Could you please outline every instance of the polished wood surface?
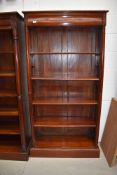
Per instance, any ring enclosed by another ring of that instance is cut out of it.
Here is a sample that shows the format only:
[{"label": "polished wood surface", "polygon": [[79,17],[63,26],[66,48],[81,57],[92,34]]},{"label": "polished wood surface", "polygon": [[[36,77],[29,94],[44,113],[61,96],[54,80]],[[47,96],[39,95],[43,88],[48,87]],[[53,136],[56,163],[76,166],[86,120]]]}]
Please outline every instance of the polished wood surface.
[{"label": "polished wood surface", "polygon": [[79,118],[78,120],[77,117],[70,117],[72,118],[68,117],[70,118],[66,117],[42,117],[44,118],[39,119],[41,118],[36,118],[34,121],[34,127],[95,127],[96,125],[95,121],[92,119],[83,118],[81,119]]},{"label": "polished wood surface", "polygon": [[28,156],[26,152],[22,152],[21,145],[20,147],[21,143],[20,140],[22,139],[19,136],[15,135],[3,135],[1,136],[0,137],[0,159],[17,160],[27,160],[28,158]]},{"label": "polished wood surface", "polygon": [[43,136],[45,137],[40,137],[36,142],[36,143],[35,147],[44,148],[64,148],[62,149],[69,148],[82,148],[80,149],[87,148],[94,148],[95,146],[93,139],[87,137],[81,136]]},{"label": "polished wood surface", "polygon": [[18,116],[19,112],[18,114],[18,109],[9,108],[11,109],[7,108],[1,108],[0,111],[0,116]]},{"label": "polished wood surface", "polygon": [[109,112],[107,118],[107,119],[104,130],[102,137],[101,143],[101,147],[103,151],[109,166],[112,167],[116,161],[117,153],[117,133],[116,135],[117,131],[117,100],[116,98],[112,98],[110,107]]},{"label": "polished wood surface", "polygon": [[89,11],[91,10],[83,11],[84,10],[78,11],[72,11],[68,10],[70,11],[34,11],[36,12],[30,11],[25,11],[23,12],[24,14],[27,18],[27,26],[69,26],[67,25],[76,26],[88,26],[86,25],[95,26],[101,26],[106,24],[106,14],[108,11],[101,10],[93,11],[95,10]]},{"label": "polished wood surface", "polygon": [[[24,113],[22,89],[21,79],[20,60],[21,58],[20,53],[21,51],[19,43],[22,42],[23,47],[26,48],[25,47],[22,41],[22,33],[24,33],[24,29],[22,25],[23,21],[23,19],[19,14],[15,12],[10,12],[12,13],[0,13],[0,159],[22,160],[27,160],[28,158],[28,141],[29,135],[25,132],[25,128],[29,126],[28,125],[25,121],[26,116]],[[21,29],[21,27],[23,29],[21,34],[20,30]],[[26,52],[22,52],[23,56]]]},{"label": "polished wood surface", "polygon": [[68,101],[68,99],[67,98],[61,99],[63,98],[56,98],[58,99],[54,98],[51,99],[49,98],[45,99],[38,99],[40,100],[37,99],[33,101],[32,102],[33,105],[51,105],[49,104],[56,105],[97,105],[98,103],[94,100],[81,100],[73,98]]},{"label": "polished wood surface", "polygon": [[15,73],[13,72],[1,72],[0,75],[0,77],[14,77],[15,75]]},{"label": "polished wood surface", "polygon": [[28,88],[30,111],[30,115],[32,131],[32,147],[30,151],[32,156],[72,157],[98,157],[99,155],[98,143],[99,123],[101,104],[103,76],[104,43],[104,31],[106,23],[106,11],[44,11],[40,12],[38,11],[32,12],[24,12],[26,37],[28,76]]},{"label": "polished wood surface", "polygon": [[18,126],[15,124],[10,123],[10,126],[9,123],[7,125],[5,121],[5,123],[1,122],[0,125],[0,134],[4,134],[5,136],[5,134],[12,135],[19,135],[20,134],[20,130]]}]

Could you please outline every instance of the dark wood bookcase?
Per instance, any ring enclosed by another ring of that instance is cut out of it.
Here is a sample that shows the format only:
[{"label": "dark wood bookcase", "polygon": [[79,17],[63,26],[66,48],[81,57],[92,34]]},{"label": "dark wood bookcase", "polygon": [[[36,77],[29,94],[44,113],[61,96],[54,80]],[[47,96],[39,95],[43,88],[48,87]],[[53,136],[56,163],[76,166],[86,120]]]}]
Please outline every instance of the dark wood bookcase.
[{"label": "dark wood bookcase", "polygon": [[30,155],[33,156],[62,157],[99,157],[98,139],[102,92],[104,59],[104,44],[105,36],[106,14],[107,11],[49,11],[35,12],[27,11],[29,12],[24,12],[25,20],[26,41],[27,53],[28,77],[28,88],[32,134],[32,147],[30,150]]},{"label": "dark wood bookcase", "polygon": [[24,35],[24,22],[22,17],[16,12],[8,12],[6,13],[0,13],[0,159],[4,159],[27,160],[29,151],[30,129],[28,111],[28,95],[26,95],[26,67]]}]

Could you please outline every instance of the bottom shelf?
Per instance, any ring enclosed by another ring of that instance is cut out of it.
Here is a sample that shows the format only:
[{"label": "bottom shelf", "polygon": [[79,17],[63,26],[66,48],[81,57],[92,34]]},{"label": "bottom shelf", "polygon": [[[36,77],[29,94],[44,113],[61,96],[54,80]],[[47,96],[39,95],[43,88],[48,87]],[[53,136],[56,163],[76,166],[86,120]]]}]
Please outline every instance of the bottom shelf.
[{"label": "bottom shelf", "polygon": [[81,149],[86,148],[94,148],[95,146],[94,139],[90,138],[92,137],[80,136],[42,136],[42,137],[40,136],[37,140],[36,138],[36,142],[35,147],[42,148],[63,148],[61,149],[68,148],[72,148],[70,149],[74,148],[72,149],[83,148]]},{"label": "bottom shelf", "polygon": [[83,158],[98,158],[100,154],[100,152],[97,144],[96,146],[95,143],[93,139],[92,138],[83,136],[84,137],[78,136],[64,136],[66,137],[60,136],[44,136],[39,138],[38,137],[38,141],[36,138],[36,142],[35,146],[30,149],[30,156],[35,157],[71,157],[78,158],[76,157]]},{"label": "bottom shelf", "polygon": [[20,139],[17,139],[17,137],[12,138],[12,137],[5,138],[5,136],[1,138],[0,136],[0,159],[11,160],[21,160],[23,161],[28,160],[28,150],[25,152],[22,151],[21,146]]}]

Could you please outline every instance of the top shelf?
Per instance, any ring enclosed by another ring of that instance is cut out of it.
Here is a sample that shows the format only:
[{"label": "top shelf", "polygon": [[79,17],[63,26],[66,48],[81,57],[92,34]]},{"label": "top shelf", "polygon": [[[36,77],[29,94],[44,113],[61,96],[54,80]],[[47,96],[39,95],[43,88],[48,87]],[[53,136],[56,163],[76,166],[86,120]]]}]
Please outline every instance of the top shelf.
[{"label": "top shelf", "polygon": [[100,55],[100,53],[94,52],[30,52],[30,55],[37,55],[50,54],[90,54],[88,55],[92,54],[96,55]]}]

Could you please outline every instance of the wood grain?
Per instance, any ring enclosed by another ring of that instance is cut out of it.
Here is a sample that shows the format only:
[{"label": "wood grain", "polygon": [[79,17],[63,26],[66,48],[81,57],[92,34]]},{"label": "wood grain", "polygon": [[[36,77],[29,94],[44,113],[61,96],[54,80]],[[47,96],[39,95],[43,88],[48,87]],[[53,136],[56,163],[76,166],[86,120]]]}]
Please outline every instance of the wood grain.
[{"label": "wood grain", "polygon": [[113,98],[111,102],[111,103],[107,119],[101,142],[101,147],[103,151],[107,161],[109,165],[109,166],[113,166],[114,163],[117,155],[117,133],[116,135],[117,131],[117,100]]},{"label": "wood grain", "polygon": [[101,104],[103,74],[104,36],[104,32],[106,21],[106,11],[57,11],[41,12],[37,11],[35,12],[24,12],[26,36],[28,75],[28,89],[30,109],[30,115],[32,131],[32,147],[30,151],[31,155],[34,156],[73,157],[81,156],[82,157],[99,157],[98,141],[97,141],[99,130],[99,124]]},{"label": "wood grain", "polygon": [[[28,133],[25,132],[26,128],[28,128],[28,122],[23,119],[25,119],[27,114],[24,114],[24,108],[23,104],[27,101],[23,99],[22,88],[23,85],[21,83],[22,81],[20,76],[21,70],[20,59],[25,57],[25,52],[21,51],[21,47],[24,47],[24,41],[23,43],[24,38],[23,33],[24,33],[23,22],[23,18],[16,12],[10,12],[8,13],[0,13],[0,159],[21,160],[27,160],[28,158],[28,147],[29,137]],[[21,45],[19,44],[22,43]]]}]

